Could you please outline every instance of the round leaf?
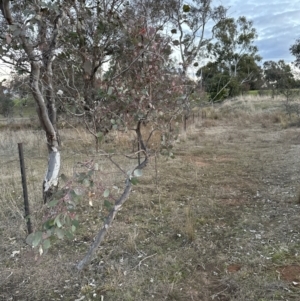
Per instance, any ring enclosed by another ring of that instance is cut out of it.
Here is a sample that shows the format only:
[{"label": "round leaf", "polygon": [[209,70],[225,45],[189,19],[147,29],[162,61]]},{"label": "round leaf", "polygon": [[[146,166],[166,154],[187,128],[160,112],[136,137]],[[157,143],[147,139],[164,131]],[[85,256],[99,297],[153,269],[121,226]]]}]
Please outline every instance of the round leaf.
[{"label": "round leaf", "polygon": [[142,170],[140,169],[135,169],[134,171],[134,175],[135,177],[139,177],[142,176]]},{"label": "round leaf", "polygon": [[54,200],[50,201],[47,205],[49,207],[55,207],[59,201],[60,200]]},{"label": "round leaf", "polygon": [[49,239],[45,239],[43,242],[43,247],[45,250],[50,248],[51,244]]},{"label": "round leaf", "polygon": [[57,236],[59,239],[63,239],[65,234],[65,231],[61,229],[56,229],[56,231],[55,231],[57,235]]},{"label": "round leaf", "polygon": [[103,195],[106,199],[108,197],[110,193],[109,189],[106,189],[103,194]]}]

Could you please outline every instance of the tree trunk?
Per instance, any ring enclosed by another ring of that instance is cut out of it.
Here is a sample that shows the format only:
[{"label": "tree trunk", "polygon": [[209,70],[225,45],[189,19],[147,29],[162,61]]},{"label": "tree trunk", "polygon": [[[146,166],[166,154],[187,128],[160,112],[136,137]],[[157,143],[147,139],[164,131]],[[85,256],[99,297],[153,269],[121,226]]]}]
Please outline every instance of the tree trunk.
[{"label": "tree trunk", "polygon": [[[40,122],[42,126],[46,133],[47,142],[48,150],[48,165],[46,173],[43,184],[43,197],[45,202],[57,191],[58,185],[58,176],[60,168],[60,157],[58,136],[55,130],[54,126],[56,126],[56,116],[52,115],[50,120],[49,113],[47,108],[42,94],[39,88],[40,70],[41,66],[39,62],[34,62],[34,60],[31,64],[30,85],[32,92],[34,98],[37,104],[37,111]],[[55,108],[54,103],[51,105]],[[51,121],[52,118],[53,124]]]},{"label": "tree trunk", "polygon": [[[25,27],[20,25],[13,20],[10,9],[10,0],[0,2],[0,8],[3,16],[9,25],[15,25],[21,29],[18,37],[21,45],[27,55],[27,59],[31,66],[30,73],[30,86],[33,97],[37,105],[37,113],[41,124],[46,134],[49,155],[48,158],[48,165],[43,184],[43,192],[44,202],[46,202],[58,188],[58,176],[60,168],[60,164],[59,141],[56,126],[56,113],[55,100],[52,82],[52,62],[54,58],[58,37],[63,34],[59,29],[62,25],[62,21],[64,18],[64,13],[62,9],[55,19],[50,34],[50,29],[46,20],[39,19],[38,23],[38,33],[40,45],[31,41]],[[45,78],[47,107],[44,98],[39,86],[41,78],[41,71],[42,67],[44,72]],[[41,8],[38,2],[35,6],[36,14],[40,16]]]}]

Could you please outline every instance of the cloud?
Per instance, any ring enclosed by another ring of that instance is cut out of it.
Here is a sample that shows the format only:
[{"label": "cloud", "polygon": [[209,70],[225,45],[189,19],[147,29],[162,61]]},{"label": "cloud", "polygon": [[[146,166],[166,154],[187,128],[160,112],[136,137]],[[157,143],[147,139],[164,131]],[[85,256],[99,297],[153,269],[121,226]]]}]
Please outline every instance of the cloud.
[{"label": "cloud", "polygon": [[270,0],[231,0],[223,5],[229,6],[228,16],[237,18],[243,14],[248,20],[252,20],[259,36],[255,43],[259,49],[259,54],[263,57],[263,61],[268,60],[276,60],[283,59],[287,62],[294,61],[294,57],[290,54],[289,49],[296,39],[300,37],[300,16],[299,0],[283,1],[276,0],[271,2]]}]

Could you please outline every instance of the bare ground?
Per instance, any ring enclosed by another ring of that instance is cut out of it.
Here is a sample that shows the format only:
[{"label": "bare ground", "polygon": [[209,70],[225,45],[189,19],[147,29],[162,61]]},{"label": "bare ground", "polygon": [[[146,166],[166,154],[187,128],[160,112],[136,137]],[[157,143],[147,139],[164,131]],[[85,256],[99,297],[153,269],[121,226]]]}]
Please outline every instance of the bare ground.
[{"label": "bare ground", "polygon": [[[87,205],[82,206],[81,227],[75,241],[59,241],[45,256],[39,257],[24,242],[25,234],[23,222],[20,218],[22,207],[21,200],[13,202],[18,194],[17,180],[11,180],[7,189],[10,193],[3,191],[0,202],[6,211],[6,218],[2,218],[0,233],[3,238],[0,244],[0,300],[9,300],[196,300],[248,301],[299,300],[300,288],[300,207],[298,195],[300,162],[300,130],[295,127],[283,129],[272,112],[228,118],[220,116],[216,119],[206,119],[191,127],[185,141],[178,143],[174,149],[175,159],[158,158],[158,177],[155,177],[154,159],[119,215],[92,263],[81,273],[74,271],[73,264],[82,258],[101,223],[97,206],[91,208]],[[7,208],[2,203],[6,201],[16,207]]]}]

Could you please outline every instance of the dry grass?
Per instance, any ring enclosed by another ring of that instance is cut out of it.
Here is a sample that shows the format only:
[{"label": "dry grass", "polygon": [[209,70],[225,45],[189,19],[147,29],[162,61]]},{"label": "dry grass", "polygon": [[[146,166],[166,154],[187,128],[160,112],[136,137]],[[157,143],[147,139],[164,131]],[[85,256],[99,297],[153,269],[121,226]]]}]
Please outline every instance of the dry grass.
[{"label": "dry grass", "polygon": [[[282,126],[286,116],[279,100],[263,99],[239,99],[208,110],[210,115],[196,120],[195,125],[190,125],[186,134],[181,134],[174,149],[175,159],[171,160],[163,156],[158,157],[157,176],[153,159],[115,221],[92,263],[82,273],[76,273],[72,268],[74,263],[82,258],[101,224],[104,215],[103,200],[100,196],[94,198],[92,208],[85,199],[79,209],[81,226],[74,241],[58,241],[46,256],[39,257],[24,242],[26,237],[16,143],[21,140],[26,141],[25,152],[30,200],[36,218],[41,210],[40,179],[44,175],[46,149],[41,134],[32,130],[13,132],[0,132],[1,155],[0,233],[2,238],[0,245],[0,300],[9,300],[199,300],[246,301],[299,300],[299,254],[300,210],[298,192],[300,175],[299,147],[300,143],[298,127]],[[98,176],[109,186],[116,182],[122,187],[116,171],[106,160],[94,151],[93,139],[82,130],[65,129],[61,134],[64,142],[63,157],[63,172],[71,176],[77,163],[91,158],[101,166]],[[133,137],[119,134],[116,138],[123,149],[131,149]],[[120,157],[115,158],[127,169],[133,164]],[[111,142],[102,145],[108,149],[117,149],[117,145]],[[152,143],[156,146],[160,141],[160,136],[156,135]]]}]

